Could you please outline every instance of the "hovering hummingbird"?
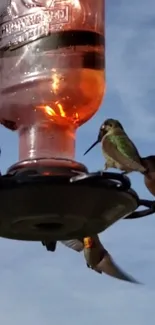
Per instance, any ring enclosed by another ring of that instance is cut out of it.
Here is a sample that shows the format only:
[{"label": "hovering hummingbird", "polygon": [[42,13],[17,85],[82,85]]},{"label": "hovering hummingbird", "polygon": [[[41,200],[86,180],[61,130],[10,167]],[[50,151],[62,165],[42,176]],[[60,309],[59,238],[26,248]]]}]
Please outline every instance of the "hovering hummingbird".
[{"label": "hovering hummingbird", "polygon": [[142,158],[142,161],[144,166],[147,170],[147,172],[144,176],[144,181],[145,185],[149,191],[154,197],[155,195],[155,156],[151,155],[153,156],[149,156]]},{"label": "hovering hummingbird", "polygon": [[140,283],[120,269],[115,263],[112,258],[108,252],[101,243],[98,235],[91,237],[86,237],[82,239],[75,239],[63,241],[60,242],[69,248],[70,248],[78,252],[79,252],[83,251],[86,262],[87,267],[92,269],[97,272],[101,274],[104,272],[106,274],[115,278],[126,281],[138,284],[140,284]]},{"label": "hovering hummingbird", "polygon": [[122,170],[126,174],[133,171],[137,171],[143,173],[147,172],[141,161],[141,158],[137,149],[133,143],[129,138],[125,132],[124,128],[118,120],[112,119],[107,119],[101,126],[99,132],[97,140],[91,146],[84,154],[85,155],[96,145],[101,142],[103,154],[106,160],[105,167],[104,165],[104,170],[107,170],[109,168],[116,168]]}]

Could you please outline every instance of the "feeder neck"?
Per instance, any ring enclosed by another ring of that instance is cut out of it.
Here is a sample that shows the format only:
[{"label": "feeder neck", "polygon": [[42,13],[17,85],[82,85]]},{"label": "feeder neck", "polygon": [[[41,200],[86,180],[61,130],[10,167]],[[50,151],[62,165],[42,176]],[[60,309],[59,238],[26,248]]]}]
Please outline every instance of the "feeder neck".
[{"label": "feeder neck", "polygon": [[30,159],[49,158],[53,157],[59,159],[69,159],[73,160],[75,155],[75,129],[72,125],[64,126],[51,123],[43,123],[38,124],[38,123],[28,126],[21,126],[19,130],[19,161],[22,161]]}]

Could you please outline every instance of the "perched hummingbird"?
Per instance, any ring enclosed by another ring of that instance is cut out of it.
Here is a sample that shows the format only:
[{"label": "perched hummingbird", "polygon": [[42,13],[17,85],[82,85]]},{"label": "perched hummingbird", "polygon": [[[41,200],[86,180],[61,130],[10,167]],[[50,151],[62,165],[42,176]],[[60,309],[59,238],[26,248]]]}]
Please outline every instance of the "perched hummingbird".
[{"label": "perched hummingbird", "polygon": [[137,149],[133,143],[129,138],[125,132],[124,128],[118,120],[112,119],[107,119],[101,126],[99,132],[98,137],[96,141],[84,154],[84,155],[88,153],[94,146],[101,142],[103,154],[106,160],[104,170],[107,170],[109,168],[116,168],[122,170],[126,174],[133,171],[137,171],[143,173],[147,172],[141,161],[141,158]]},{"label": "perched hummingbird", "polygon": [[82,239],[75,239],[63,241],[60,242],[69,248],[70,248],[78,252],[84,251],[84,255],[86,262],[87,267],[88,267],[101,274],[103,272],[112,277],[122,280],[138,284],[140,284],[140,283],[120,269],[115,263],[112,258],[108,252],[101,243],[98,235],[91,237],[86,237]]},{"label": "perched hummingbird", "polygon": [[155,195],[155,156],[151,155],[153,156],[149,156],[142,158],[142,161],[144,166],[147,170],[147,172],[144,176],[144,181],[145,185],[149,191],[154,197]]}]

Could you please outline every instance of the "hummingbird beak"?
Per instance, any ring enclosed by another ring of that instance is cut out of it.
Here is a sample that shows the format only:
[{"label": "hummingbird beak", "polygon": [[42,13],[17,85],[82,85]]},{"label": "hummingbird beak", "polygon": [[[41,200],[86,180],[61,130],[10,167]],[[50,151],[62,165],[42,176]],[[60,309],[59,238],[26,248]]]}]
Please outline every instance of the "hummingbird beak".
[{"label": "hummingbird beak", "polygon": [[90,146],[84,154],[85,155],[94,147],[99,143],[101,142],[103,137],[106,133],[106,131],[104,127],[102,125],[102,127],[99,132],[97,140]]},{"label": "hummingbird beak", "polygon": [[100,140],[98,138],[97,141],[96,141],[85,151],[84,155],[85,155],[94,147],[99,143],[100,143]]}]

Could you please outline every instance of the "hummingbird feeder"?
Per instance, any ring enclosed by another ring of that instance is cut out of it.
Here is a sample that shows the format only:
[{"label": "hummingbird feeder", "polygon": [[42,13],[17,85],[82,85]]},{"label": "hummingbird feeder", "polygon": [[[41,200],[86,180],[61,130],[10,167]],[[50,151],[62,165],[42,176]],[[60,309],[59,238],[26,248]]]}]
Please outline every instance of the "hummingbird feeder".
[{"label": "hummingbird feeder", "polygon": [[18,132],[19,138],[19,159],[17,163],[9,168],[6,173],[0,177],[0,196],[1,200],[0,217],[0,236],[19,240],[42,241],[47,239],[62,240],[84,236],[101,232],[118,220],[127,216],[131,218],[140,216],[131,214],[142,203],[148,208],[143,214],[152,214],[152,206],[150,202],[141,202],[136,194],[130,187],[130,180],[121,174],[104,172],[90,173],[84,165],[75,161],[75,136],[77,128],[88,121],[98,110],[105,93],[105,51],[104,0],[54,0],[50,1],[42,0],[2,0],[0,4],[0,79],[0,123],[12,132]]}]

